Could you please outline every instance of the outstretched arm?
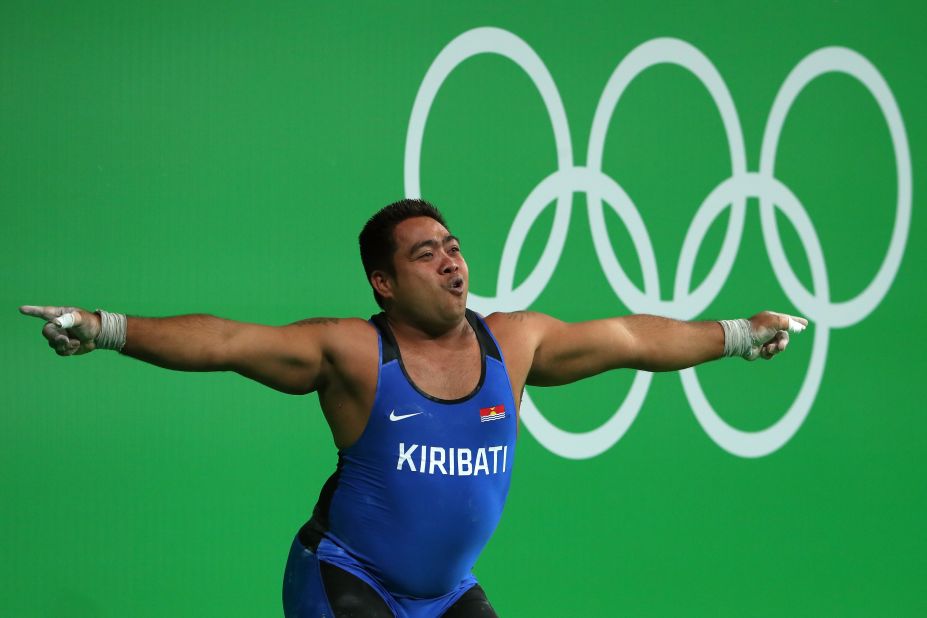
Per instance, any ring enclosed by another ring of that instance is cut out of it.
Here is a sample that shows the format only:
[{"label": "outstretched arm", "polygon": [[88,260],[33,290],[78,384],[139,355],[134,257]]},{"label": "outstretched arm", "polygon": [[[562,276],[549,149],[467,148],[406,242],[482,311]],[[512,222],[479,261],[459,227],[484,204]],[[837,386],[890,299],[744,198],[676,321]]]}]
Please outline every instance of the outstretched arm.
[{"label": "outstretched arm", "polygon": [[649,371],[671,371],[686,368],[729,355],[738,355],[751,360],[761,356],[768,360],[785,349],[789,341],[789,332],[800,332],[808,324],[805,319],[767,311],[756,315],[749,320],[730,322],[725,325],[715,321],[687,322],[649,315],[635,315],[571,324],[565,323],[542,314],[528,313],[524,317],[535,337],[535,351],[527,384],[548,386],[569,383],[612,369],[631,368]]},{"label": "outstretched arm", "polygon": [[[123,354],[169,369],[188,371],[234,371],[283,392],[294,394],[304,394],[318,389],[326,378],[325,345],[330,338],[321,324],[313,320],[277,327],[239,322],[201,314],[162,318],[127,317],[124,343],[120,349]],[[99,314],[72,307],[50,307],[22,306],[21,312],[47,321],[42,331],[50,346],[61,356],[83,354],[97,349],[102,341],[107,339]]]}]

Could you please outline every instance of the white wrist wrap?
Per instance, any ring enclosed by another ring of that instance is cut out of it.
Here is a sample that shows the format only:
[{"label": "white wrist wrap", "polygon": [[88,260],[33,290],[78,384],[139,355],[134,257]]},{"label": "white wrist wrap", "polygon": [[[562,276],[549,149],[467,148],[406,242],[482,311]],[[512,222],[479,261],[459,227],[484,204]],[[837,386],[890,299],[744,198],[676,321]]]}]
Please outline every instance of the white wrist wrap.
[{"label": "white wrist wrap", "polygon": [[99,315],[101,319],[101,330],[99,335],[95,338],[94,342],[97,349],[109,349],[121,351],[126,341],[127,321],[126,314],[111,313],[98,309],[94,312]]},{"label": "white wrist wrap", "polygon": [[750,358],[752,349],[754,344],[750,322],[746,319],[739,319],[735,320],[719,320],[725,334],[724,349],[724,356],[727,357],[739,356],[745,358]]}]

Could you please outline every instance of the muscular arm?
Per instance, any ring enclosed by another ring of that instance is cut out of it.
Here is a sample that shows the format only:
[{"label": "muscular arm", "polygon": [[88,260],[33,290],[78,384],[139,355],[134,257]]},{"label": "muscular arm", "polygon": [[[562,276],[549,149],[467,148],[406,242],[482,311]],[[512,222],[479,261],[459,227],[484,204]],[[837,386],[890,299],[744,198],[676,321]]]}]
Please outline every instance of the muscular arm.
[{"label": "muscular arm", "polygon": [[[307,320],[284,326],[266,326],[223,319],[208,315],[199,314],[162,318],[127,317],[125,342],[121,353],[164,368],[186,371],[234,371],[285,393],[304,394],[319,389],[327,380],[330,364],[326,360],[334,351],[334,347],[340,339],[330,331],[340,321],[332,319]],[[25,306],[20,309],[22,313],[48,320],[43,333],[51,346],[62,356],[92,352],[100,332],[99,315],[72,307],[43,307]],[[75,315],[72,327],[63,328],[51,321],[65,314]]]},{"label": "muscular arm", "polygon": [[[649,315],[634,315],[570,324],[540,313],[521,312],[509,315],[510,319],[522,322],[521,329],[534,351],[527,377],[527,384],[549,386],[569,383],[613,369],[630,368],[651,371],[673,371],[693,366],[722,357],[724,353],[725,335],[722,326],[717,321],[687,322]],[[767,359],[784,350],[788,342],[789,316],[763,311],[752,318],[750,323],[759,341],[763,341],[762,356]]]},{"label": "muscular arm", "polygon": [[268,326],[234,321],[207,315],[198,314],[164,318],[128,317],[126,342],[122,353],[165,368],[187,371],[233,371],[280,391],[292,394],[304,394],[317,390],[325,379],[326,369],[324,359],[327,340],[324,330],[325,324],[336,324],[337,319],[306,320],[285,326]]}]

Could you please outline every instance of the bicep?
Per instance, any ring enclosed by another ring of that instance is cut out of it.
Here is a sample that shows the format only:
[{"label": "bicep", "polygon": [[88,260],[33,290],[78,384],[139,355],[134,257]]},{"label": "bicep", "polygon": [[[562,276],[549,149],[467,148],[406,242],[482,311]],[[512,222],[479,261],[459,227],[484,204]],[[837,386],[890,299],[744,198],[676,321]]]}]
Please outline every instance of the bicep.
[{"label": "bicep", "polygon": [[534,314],[534,326],[538,334],[537,344],[527,383],[538,386],[551,386],[571,383],[615,368],[634,366],[638,352],[634,336],[620,317],[576,323],[567,323],[542,314]]},{"label": "bicep", "polygon": [[283,326],[267,326],[255,324],[241,324],[228,339],[223,349],[223,364],[226,368],[277,390],[290,394],[305,394],[316,390],[321,386],[325,376],[325,335],[320,326],[295,324]]}]

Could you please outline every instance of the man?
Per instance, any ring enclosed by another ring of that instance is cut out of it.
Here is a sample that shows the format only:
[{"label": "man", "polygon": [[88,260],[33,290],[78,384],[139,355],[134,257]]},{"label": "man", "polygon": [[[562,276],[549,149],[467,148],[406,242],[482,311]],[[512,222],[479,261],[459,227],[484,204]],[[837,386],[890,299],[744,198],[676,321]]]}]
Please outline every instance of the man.
[{"label": "man", "polygon": [[294,539],[285,572],[284,607],[286,616],[463,617],[496,615],[470,570],[500,518],[514,461],[517,413],[524,385],[562,385],[620,367],[669,372],[726,356],[770,359],[788,346],[788,331],[800,332],[808,323],[803,319],[765,311],[748,320],[686,323],[644,314],[572,324],[533,312],[495,313],[484,318],[466,309],[469,273],[458,242],[435,207],[421,200],[401,200],[382,209],[368,221],[360,235],[361,258],[377,303],[385,310],[368,322],[358,319],[311,319],[280,327],[240,323],[200,314],[167,318],[139,318],[67,307],[20,307],[21,312],[47,320],[42,333],[59,355],[76,355],[104,347],[170,369],[193,371],[234,371],[285,393],[316,393],[340,454],[336,471],[325,484],[313,514]]}]

